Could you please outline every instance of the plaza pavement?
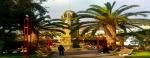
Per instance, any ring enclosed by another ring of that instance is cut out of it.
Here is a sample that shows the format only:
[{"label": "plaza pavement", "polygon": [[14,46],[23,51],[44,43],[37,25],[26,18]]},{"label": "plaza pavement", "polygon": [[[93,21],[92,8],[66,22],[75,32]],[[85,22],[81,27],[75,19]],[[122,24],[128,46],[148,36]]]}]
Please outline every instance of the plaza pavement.
[{"label": "plaza pavement", "polygon": [[58,52],[51,58],[129,58],[131,57],[122,56],[109,54],[103,53],[98,53],[97,50],[76,50],[72,51],[65,51],[65,55],[64,56],[60,56],[59,57]]}]

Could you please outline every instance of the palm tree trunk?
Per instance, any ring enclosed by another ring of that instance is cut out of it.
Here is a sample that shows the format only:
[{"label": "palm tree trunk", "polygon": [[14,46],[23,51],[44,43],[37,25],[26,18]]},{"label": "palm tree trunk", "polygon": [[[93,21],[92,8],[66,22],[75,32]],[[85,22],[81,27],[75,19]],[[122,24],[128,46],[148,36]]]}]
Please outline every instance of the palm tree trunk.
[{"label": "palm tree trunk", "polygon": [[113,49],[117,48],[116,47],[116,28],[114,24],[106,24],[105,28],[105,32],[107,43],[107,45],[112,46]]},{"label": "palm tree trunk", "polygon": [[33,30],[30,36],[31,40],[30,38],[31,42],[30,40],[31,44],[30,42],[32,48],[37,48],[38,47],[39,37],[39,33],[38,33],[34,31]]}]

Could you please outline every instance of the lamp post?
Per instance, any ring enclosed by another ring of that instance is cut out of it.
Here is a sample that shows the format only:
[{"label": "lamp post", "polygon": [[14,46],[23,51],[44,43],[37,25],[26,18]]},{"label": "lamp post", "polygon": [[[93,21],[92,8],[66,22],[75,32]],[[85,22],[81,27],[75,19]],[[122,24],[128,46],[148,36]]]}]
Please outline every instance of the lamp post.
[{"label": "lamp post", "polygon": [[[29,44],[29,40],[28,39],[29,39],[28,35],[29,35],[29,33],[31,32],[31,19],[29,19],[29,17],[27,16],[25,17],[25,19],[24,19],[24,45],[23,45],[23,58],[29,58],[29,54],[28,54],[29,53],[29,45],[31,45]],[[30,39],[32,39],[30,38]],[[31,40],[30,41],[31,41]]]}]

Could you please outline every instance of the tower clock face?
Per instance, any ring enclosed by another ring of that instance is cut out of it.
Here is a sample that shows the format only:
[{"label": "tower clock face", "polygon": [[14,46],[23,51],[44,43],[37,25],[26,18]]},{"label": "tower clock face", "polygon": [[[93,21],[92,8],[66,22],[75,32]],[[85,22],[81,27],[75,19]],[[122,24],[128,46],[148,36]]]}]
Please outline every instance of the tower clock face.
[{"label": "tower clock face", "polygon": [[65,20],[65,23],[68,23],[68,20]]}]

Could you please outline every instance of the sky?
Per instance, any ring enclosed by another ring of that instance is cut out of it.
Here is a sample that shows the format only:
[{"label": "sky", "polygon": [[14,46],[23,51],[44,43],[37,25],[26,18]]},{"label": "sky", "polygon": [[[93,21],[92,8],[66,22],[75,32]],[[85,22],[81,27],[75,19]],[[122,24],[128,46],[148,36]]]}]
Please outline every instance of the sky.
[{"label": "sky", "polygon": [[[69,10],[73,10],[71,11],[77,12],[83,10],[85,10],[90,7],[88,6],[94,4],[98,5],[103,6],[105,5],[103,4],[107,2],[114,3],[112,2],[116,1],[116,3],[114,7],[114,10],[118,8],[123,5],[135,5],[135,4],[140,6],[141,7],[137,7],[126,11],[126,12],[130,12],[143,11],[150,11],[150,5],[149,7],[150,3],[150,0],[48,0],[47,2],[43,2],[42,6],[43,5],[45,7],[50,7],[46,9],[50,12],[48,13],[47,14],[51,16],[52,19],[61,18],[62,14],[66,11]],[[130,18],[145,18],[150,19],[150,14],[148,14],[148,17],[145,17],[137,16],[136,17],[134,16]]]}]

